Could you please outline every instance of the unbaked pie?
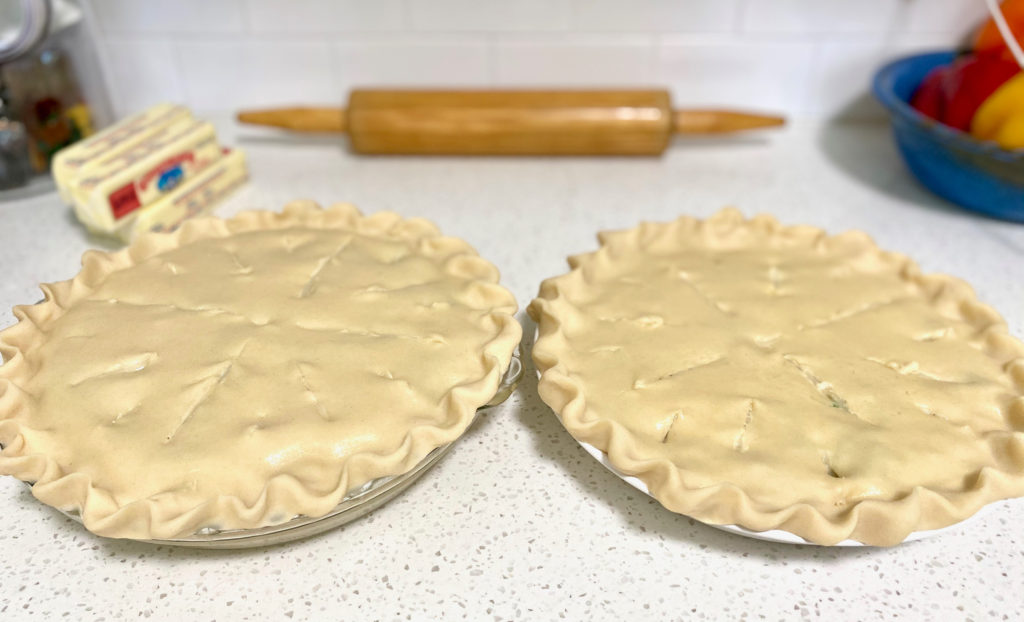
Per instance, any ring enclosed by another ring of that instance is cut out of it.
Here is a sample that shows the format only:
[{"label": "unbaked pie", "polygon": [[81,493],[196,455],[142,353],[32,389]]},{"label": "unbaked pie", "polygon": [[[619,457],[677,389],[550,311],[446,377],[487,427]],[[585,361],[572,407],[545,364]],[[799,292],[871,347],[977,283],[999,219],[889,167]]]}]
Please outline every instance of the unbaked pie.
[{"label": "unbaked pie", "polygon": [[814,227],[783,227],[768,215],[746,220],[735,210],[724,210],[704,222],[689,218],[600,235],[600,250],[570,259],[571,272],[545,281],[528,311],[540,326],[532,355],[541,374],[539,393],[575,438],[601,449],[620,472],[640,478],[666,508],[714,524],[736,524],[752,530],[784,529],[815,543],[833,544],[848,538],[875,545],[895,545],[913,531],[940,528],[966,518],[990,501],[1024,495],[1024,344],[1011,337],[998,313],[977,301],[969,285],[946,275],[925,275],[905,256],[879,250],[866,235],[857,231],[831,237]]},{"label": "unbaked pie", "polygon": [[19,322],[0,334],[4,364],[0,369],[0,471],[32,483],[35,497],[62,510],[79,512],[86,527],[100,535],[146,539],[183,537],[204,529],[245,529],[328,513],[349,492],[374,479],[407,472],[434,449],[460,437],[478,408],[492,398],[520,340],[514,297],[498,284],[498,271],[462,240],[442,236],[431,223],[384,212],[364,217],[352,206],[340,205],[324,210],[309,202],[295,202],[280,213],[249,211],[229,220],[203,219],[189,222],[173,234],[144,236],[129,248],[115,253],[87,252],[81,273],[69,281],[44,286],[45,302],[14,309]]}]

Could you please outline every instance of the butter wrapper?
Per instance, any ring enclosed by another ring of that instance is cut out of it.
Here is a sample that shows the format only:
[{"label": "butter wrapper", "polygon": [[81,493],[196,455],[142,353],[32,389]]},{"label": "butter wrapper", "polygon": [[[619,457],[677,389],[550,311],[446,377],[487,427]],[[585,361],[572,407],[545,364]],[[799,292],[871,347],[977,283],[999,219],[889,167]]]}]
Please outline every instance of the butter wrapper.
[{"label": "butter wrapper", "polygon": [[134,217],[117,230],[118,237],[127,242],[144,233],[172,231],[188,218],[208,212],[249,178],[244,153],[236,149],[225,151],[223,156],[194,175],[157,201],[135,212]]},{"label": "butter wrapper", "polygon": [[223,151],[217,141],[215,130],[211,124],[190,118],[180,120],[162,128],[143,140],[100,161],[90,168],[89,174],[78,177],[71,187],[73,201],[97,229],[110,232],[118,228],[120,221],[139,209],[157,200],[221,157]]},{"label": "butter wrapper", "polygon": [[170,104],[159,104],[133,116],[127,118],[103,130],[60,151],[55,155],[51,165],[51,171],[62,200],[69,204],[73,203],[71,188],[77,178],[90,174],[90,170],[101,161],[142,141],[164,127],[181,120],[191,118],[190,110],[182,106]]}]

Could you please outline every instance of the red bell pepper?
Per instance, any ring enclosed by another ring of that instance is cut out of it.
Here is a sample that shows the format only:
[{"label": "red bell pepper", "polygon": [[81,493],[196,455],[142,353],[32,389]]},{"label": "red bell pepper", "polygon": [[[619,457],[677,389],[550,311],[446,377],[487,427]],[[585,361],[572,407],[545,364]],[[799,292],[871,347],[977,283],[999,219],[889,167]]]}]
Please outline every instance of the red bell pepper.
[{"label": "red bell pepper", "polygon": [[911,100],[911,105],[926,115],[957,129],[969,132],[972,118],[979,107],[999,86],[1021,71],[1014,61],[994,55],[967,55],[958,59],[952,64],[935,70],[927,76]]}]

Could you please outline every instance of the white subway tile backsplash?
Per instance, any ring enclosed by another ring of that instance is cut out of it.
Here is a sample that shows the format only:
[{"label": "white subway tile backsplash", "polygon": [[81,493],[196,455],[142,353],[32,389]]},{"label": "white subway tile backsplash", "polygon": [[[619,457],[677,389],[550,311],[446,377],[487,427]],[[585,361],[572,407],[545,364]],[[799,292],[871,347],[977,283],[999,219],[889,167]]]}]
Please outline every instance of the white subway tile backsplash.
[{"label": "white subway tile backsplash", "polygon": [[124,116],[160,102],[181,102],[183,97],[171,43],[165,41],[143,40],[109,40],[103,46],[102,55],[106,65],[108,85],[111,91],[110,98],[116,115]]},{"label": "white subway tile backsplash", "polygon": [[951,48],[964,39],[986,15],[983,0],[289,0],[83,0],[95,17],[105,77],[119,113],[162,100],[176,99],[201,110],[302,103],[338,103],[352,86],[645,86],[670,85],[679,104],[762,108],[794,115],[832,116],[844,112],[866,117],[880,113],[866,94],[872,71],[888,58],[922,47]]},{"label": "white subway tile backsplash", "polygon": [[446,38],[429,39],[417,38],[353,40],[343,40],[334,45],[335,67],[343,92],[357,86],[399,86],[403,85],[434,86],[484,86],[489,80],[487,43],[483,38]]},{"label": "white subway tile backsplash", "polygon": [[923,51],[950,47],[951,35],[934,34],[930,35],[918,35],[893,41],[881,39],[873,42],[830,41],[821,43],[815,57],[803,113],[818,118],[870,119],[885,117],[885,112],[875,100],[871,92],[871,84],[875,72],[888,61],[901,56]]},{"label": "white subway tile backsplash", "polygon": [[201,42],[179,42],[176,48],[178,64],[183,80],[183,89],[189,104],[199,110],[233,110],[238,108],[302,103],[321,104],[341,103],[342,96],[333,64],[330,45],[325,42],[235,42],[221,41]]},{"label": "white subway tile backsplash", "polygon": [[407,0],[411,27],[417,31],[462,32],[556,31],[569,29],[571,9],[570,0]]},{"label": "white subway tile backsplash", "polygon": [[844,42],[825,42],[818,50],[805,104],[806,112],[816,117],[829,118],[881,118],[885,113],[871,95],[871,81],[874,73],[893,52],[882,43]]},{"label": "white subway tile backsplash", "polygon": [[182,34],[201,33],[238,33],[244,30],[243,8],[240,0],[178,0],[174,2],[141,0],[88,0],[91,4],[101,30],[106,33],[178,33]]},{"label": "white subway tile backsplash", "polygon": [[865,33],[882,32],[896,26],[895,21],[900,18],[900,4],[908,0],[746,0],[743,14],[742,27],[744,32],[801,34],[820,33]]},{"label": "white subway tile backsplash", "polygon": [[639,32],[727,32],[733,30],[736,22],[738,5],[737,0],[574,0],[572,26],[574,30],[585,31]]},{"label": "white subway tile backsplash", "polygon": [[501,85],[528,86],[598,86],[649,85],[652,79],[651,66],[655,49],[653,37],[638,34],[637,36],[575,37],[550,36],[546,37],[502,37],[494,45],[494,83]]},{"label": "white subway tile backsplash", "polygon": [[403,29],[404,24],[404,0],[295,0],[286,4],[279,0],[247,0],[246,4],[251,30],[256,33],[321,33],[391,31]]},{"label": "white subway tile backsplash", "polygon": [[[965,34],[971,32],[985,20],[989,17],[984,0],[905,0],[908,5],[908,30],[915,32],[935,32]],[[964,37],[955,38],[956,43]]]},{"label": "white subway tile backsplash", "polygon": [[811,69],[811,61],[814,48],[813,43],[737,42],[716,43],[689,40],[685,38],[666,37],[660,48],[657,74],[670,88],[678,105],[739,107],[793,114],[799,111]]}]

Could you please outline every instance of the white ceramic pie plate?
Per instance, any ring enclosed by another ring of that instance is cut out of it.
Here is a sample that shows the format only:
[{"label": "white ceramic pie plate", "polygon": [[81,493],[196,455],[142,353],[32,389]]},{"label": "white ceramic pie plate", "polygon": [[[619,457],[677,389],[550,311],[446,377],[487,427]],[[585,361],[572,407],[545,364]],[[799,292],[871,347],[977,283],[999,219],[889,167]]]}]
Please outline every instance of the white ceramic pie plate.
[{"label": "white ceramic pie plate", "polygon": [[[440,460],[450,449],[454,442],[436,448],[411,470],[403,474],[373,480],[349,492],[339,505],[326,515],[318,517],[298,516],[286,522],[261,528],[250,529],[220,530],[206,527],[188,538],[143,540],[148,543],[194,548],[217,549],[237,549],[270,546],[301,539],[321,533],[355,520],[371,512],[400,494]],[[496,393],[489,402],[477,410],[477,414],[486,409],[502,403],[513,393],[522,375],[521,351],[517,349]],[[82,521],[76,512],[61,512],[77,521]]]},{"label": "white ceramic pie plate", "polygon": [[[820,546],[788,531],[778,529],[758,532],[733,524],[723,525],[701,522],[707,525],[723,531],[758,540],[781,543]],[[574,438],[579,445],[589,454],[609,470],[621,479],[646,495],[654,498],[645,482],[634,476],[624,473],[616,468],[611,462],[607,454],[593,445]],[[906,537],[903,542],[913,541],[927,538],[962,527],[967,523],[978,519],[987,512],[991,504],[981,507],[977,513],[961,522],[939,529],[913,532]],[[832,546],[847,547],[860,547],[869,546],[855,540],[844,540]],[[536,371],[538,380],[541,372]],[[560,418],[556,412],[556,417]]]},{"label": "white ceramic pie plate", "polygon": [[[810,542],[795,534],[782,530],[770,530],[762,532],[753,531],[737,525],[718,525],[710,523],[703,523],[717,529],[750,538],[771,542],[820,546],[816,543]],[[588,443],[576,440],[582,448],[604,466],[624,481],[645,494],[653,498],[646,484],[641,480],[633,476],[625,474],[612,465],[607,454],[599,449]],[[938,529],[913,532],[906,537],[903,542],[919,540],[942,534],[942,533],[963,527],[966,523],[975,521],[987,513],[991,504],[981,507],[977,513],[965,520],[950,526]],[[869,546],[855,540],[844,540],[832,546],[849,547],[860,547]]]}]

